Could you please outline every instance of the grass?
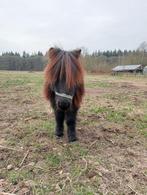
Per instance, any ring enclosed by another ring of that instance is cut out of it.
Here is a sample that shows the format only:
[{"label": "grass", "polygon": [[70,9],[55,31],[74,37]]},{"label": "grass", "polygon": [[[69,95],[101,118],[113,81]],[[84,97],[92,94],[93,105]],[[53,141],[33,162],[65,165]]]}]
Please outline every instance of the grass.
[{"label": "grass", "polygon": [[35,194],[40,195],[46,195],[50,193],[51,191],[50,187],[43,187],[39,186],[41,187],[33,187],[32,189],[32,193],[35,195]]},{"label": "grass", "polygon": [[20,170],[15,171],[13,170],[9,172],[8,171],[7,177],[12,184],[15,185],[19,183],[21,181],[28,179],[33,179],[33,174],[29,171],[24,170],[18,171]]},{"label": "grass", "polygon": [[56,154],[51,153],[46,156],[46,161],[48,165],[54,167],[58,167],[60,165],[61,161],[61,156],[60,156]]},{"label": "grass", "polygon": [[[147,194],[146,180],[143,174],[146,170],[145,161],[145,152],[147,148],[146,142],[147,134],[147,117],[146,100],[147,96],[145,86],[147,81],[145,77],[129,76],[91,75],[86,75],[86,86],[88,90],[78,115],[77,124],[77,133],[79,141],[71,144],[67,143],[66,132],[65,126],[65,137],[61,140],[56,141],[54,133],[55,125],[54,115],[48,104],[43,98],[42,94],[43,78],[43,73],[15,72],[0,71],[0,88],[1,92],[0,111],[0,132],[1,134],[0,145],[13,148],[15,150],[2,149],[0,157],[0,177],[5,183],[2,187],[2,191],[11,192],[17,190],[21,195],[21,190],[28,190],[30,194],[37,195],[62,194],[84,195],[107,194],[123,194],[134,193],[128,186],[133,184],[132,188],[139,194]],[[21,169],[19,166],[28,150],[29,154],[23,163]],[[9,164],[13,167],[11,171],[6,168]],[[30,182],[30,187],[26,184]],[[20,152],[15,151],[20,149]]]},{"label": "grass", "polygon": [[120,123],[124,122],[127,118],[127,114],[126,110],[116,110],[111,108],[105,107],[94,107],[89,110],[93,113],[98,114],[103,114],[107,120],[111,122]]},{"label": "grass", "polygon": [[97,87],[104,88],[108,88],[112,86],[113,84],[109,82],[103,81],[104,82],[98,81],[94,81],[96,82],[92,81],[87,83],[86,82],[86,87],[91,88],[99,88]]},{"label": "grass", "polygon": [[147,114],[145,114],[141,119],[136,121],[136,125],[138,130],[146,137],[147,137]]}]

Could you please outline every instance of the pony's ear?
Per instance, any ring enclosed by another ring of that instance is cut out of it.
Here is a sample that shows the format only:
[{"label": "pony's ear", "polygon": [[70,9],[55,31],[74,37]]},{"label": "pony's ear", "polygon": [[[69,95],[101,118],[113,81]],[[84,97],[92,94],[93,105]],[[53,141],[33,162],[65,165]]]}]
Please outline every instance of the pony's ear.
[{"label": "pony's ear", "polygon": [[79,58],[81,54],[81,49],[77,49],[73,51],[72,50],[72,54],[77,58]]},{"label": "pony's ear", "polygon": [[58,55],[58,53],[62,50],[59,48],[55,48],[51,47],[48,52],[50,58],[52,58],[54,56]]}]

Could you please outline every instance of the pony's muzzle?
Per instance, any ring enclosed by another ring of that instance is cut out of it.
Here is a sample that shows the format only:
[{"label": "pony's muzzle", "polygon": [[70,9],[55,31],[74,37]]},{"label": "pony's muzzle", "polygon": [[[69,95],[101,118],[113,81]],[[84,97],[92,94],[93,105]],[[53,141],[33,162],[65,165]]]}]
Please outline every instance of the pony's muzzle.
[{"label": "pony's muzzle", "polygon": [[57,103],[57,107],[63,110],[65,110],[69,109],[70,105],[70,102],[69,102],[65,100],[59,100]]}]

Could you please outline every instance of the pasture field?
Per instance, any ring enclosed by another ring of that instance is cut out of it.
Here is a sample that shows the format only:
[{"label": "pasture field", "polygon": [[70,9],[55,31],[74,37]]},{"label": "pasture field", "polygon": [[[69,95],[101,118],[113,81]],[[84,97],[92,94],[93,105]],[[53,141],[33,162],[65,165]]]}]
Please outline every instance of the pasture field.
[{"label": "pasture field", "polygon": [[143,195],[147,194],[147,78],[142,76],[128,76],[94,75],[86,75],[85,79],[86,87],[86,94],[77,119],[77,132],[79,141],[71,144],[67,143],[66,135],[61,141],[55,139],[54,132],[54,126],[55,126],[53,113],[49,105],[43,98],[42,92],[43,80],[43,72],[15,72],[1,71],[0,74],[0,194],[9,193],[21,195],[54,195],[58,194],[69,195],[136,195]]}]

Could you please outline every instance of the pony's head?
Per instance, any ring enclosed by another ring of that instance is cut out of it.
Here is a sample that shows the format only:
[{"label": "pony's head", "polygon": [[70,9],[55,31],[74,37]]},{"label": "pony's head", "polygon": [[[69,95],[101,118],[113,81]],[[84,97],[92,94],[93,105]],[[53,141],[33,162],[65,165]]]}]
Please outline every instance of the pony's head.
[{"label": "pony's head", "polygon": [[50,48],[48,53],[49,55],[49,63],[46,67],[45,72],[45,85],[44,89],[45,97],[51,101],[52,97],[53,98],[55,99],[56,107],[62,109],[62,110],[66,110],[72,106],[79,107],[82,100],[82,97],[84,93],[83,69],[83,68],[80,62],[80,57],[81,51],[80,49],[71,51],[66,51],[62,50],[59,48]]}]

